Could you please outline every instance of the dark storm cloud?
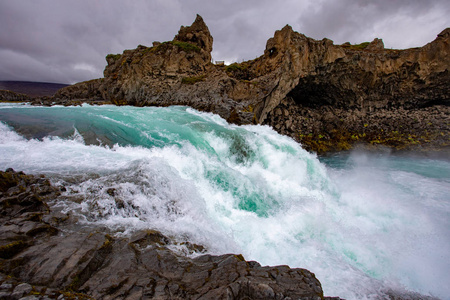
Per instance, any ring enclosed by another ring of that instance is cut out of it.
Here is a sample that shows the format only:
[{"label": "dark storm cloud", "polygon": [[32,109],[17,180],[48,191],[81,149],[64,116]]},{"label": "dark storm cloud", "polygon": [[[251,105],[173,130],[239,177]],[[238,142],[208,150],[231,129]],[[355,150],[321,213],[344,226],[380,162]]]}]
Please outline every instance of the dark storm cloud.
[{"label": "dark storm cloud", "polygon": [[[170,6],[170,1],[164,1],[154,4],[144,1],[123,2],[119,1],[1,1],[0,6],[0,59],[2,63],[0,67],[0,80],[35,80],[69,82],[73,82],[100,77],[106,62],[104,58],[108,53],[120,53],[125,49],[135,48],[138,44],[151,43],[151,38],[158,39],[171,39],[178,29],[182,18],[181,11],[178,17],[176,8]],[[165,10],[171,11],[172,18],[166,18]],[[193,20],[193,15],[188,18]]]},{"label": "dark storm cloud", "polygon": [[302,16],[297,23],[304,28],[304,33],[318,38],[331,37],[337,43],[348,41],[355,43],[370,41],[377,37],[383,39],[387,47],[402,48],[421,46],[433,40],[438,33],[450,25],[448,15],[450,11],[450,5],[448,1],[386,0],[369,1],[365,0],[344,0],[340,1],[321,1],[318,9]]},{"label": "dark storm cloud", "polygon": [[338,43],[348,42],[357,43],[371,40],[376,37],[383,38],[386,47],[401,48],[420,46],[433,40],[440,31],[449,26],[450,5],[447,0],[424,1],[414,0],[380,0],[376,1],[354,0],[293,0],[279,1],[257,0],[232,0],[222,1],[200,0],[138,0],[130,1],[108,0],[40,0],[1,0],[0,5],[0,80],[27,80],[71,83],[101,77],[106,63],[104,57],[109,53],[120,53],[125,49],[131,49],[140,44],[149,46],[154,41],[171,40],[181,25],[190,25],[195,18],[196,13],[202,15],[214,38],[213,59],[230,62],[252,59],[262,54],[267,40],[277,30],[290,23],[294,30],[316,39],[329,38]]}]

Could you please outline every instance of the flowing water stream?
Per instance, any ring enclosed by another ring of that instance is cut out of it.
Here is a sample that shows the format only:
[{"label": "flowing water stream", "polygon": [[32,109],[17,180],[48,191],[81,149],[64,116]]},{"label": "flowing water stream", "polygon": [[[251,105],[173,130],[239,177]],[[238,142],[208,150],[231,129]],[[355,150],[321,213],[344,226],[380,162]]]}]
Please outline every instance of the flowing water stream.
[{"label": "flowing water stream", "polygon": [[26,172],[46,174],[56,184],[64,184],[67,190],[55,207],[80,214],[82,222],[107,226],[125,235],[137,229],[148,228],[156,229],[178,240],[204,245],[211,254],[242,253],[247,260],[256,260],[265,265],[285,264],[312,270],[321,282],[326,295],[352,299],[380,299],[388,290],[417,292],[446,299],[450,298],[450,161],[413,156],[355,152],[320,158],[303,150],[299,144],[265,126],[238,126],[228,124],[217,115],[199,112],[187,107],[148,108],[105,106],[59,107],[38,107],[16,104],[0,104],[0,169],[12,168]]}]

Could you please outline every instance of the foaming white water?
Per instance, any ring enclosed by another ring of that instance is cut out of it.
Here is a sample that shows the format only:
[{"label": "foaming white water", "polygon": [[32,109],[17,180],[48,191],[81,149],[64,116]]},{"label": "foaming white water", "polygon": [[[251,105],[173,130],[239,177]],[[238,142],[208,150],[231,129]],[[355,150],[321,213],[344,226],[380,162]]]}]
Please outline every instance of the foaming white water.
[{"label": "foaming white water", "polygon": [[[93,221],[119,229],[125,232],[145,228],[154,228],[166,233],[207,245],[214,251],[224,251],[231,252],[239,250],[231,238],[218,247],[214,243],[219,239],[226,239],[227,235],[219,228],[206,212],[206,204],[193,183],[186,180],[182,174],[172,167],[170,163],[183,167],[177,161],[192,160],[188,155],[196,155],[175,147],[147,149],[142,147],[124,147],[116,146],[112,148],[83,144],[79,134],[75,133],[71,139],[64,140],[56,137],[46,138],[41,141],[23,139],[0,122],[0,146],[0,165],[2,169],[10,167],[30,173],[46,173],[62,183],[69,176],[81,176],[86,179],[74,184],[65,183],[68,189],[67,198],[83,199],[80,205],[75,202],[59,203],[57,205],[80,211],[86,216],[86,221]],[[191,162],[191,167],[196,164]]]},{"label": "foaming white water", "polygon": [[413,159],[408,159],[410,166],[394,166],[403,157],[381,157],[355,152],[348,160],[349,168],[329,171],[331,178],[339,188],[340,197],[335,210],[341,227],[339,231],[341,240],[335,246],[337,251],[344,254],[344,258],[357,267],[373,277],[385,281],[389,281],[389,285],[405,286],[413,290],[447,299],[450,292],[450,276],[448,272],[450,268],[449,252],[450,246],[450,200],[448,196],[450,192],[450,163],[446,161],[421,160],[426,162],[428,169],[441,165],[440,176],[432,177],[421,175],[421,165]]},{"label": "foaming white water", "polygon": [[[253,259],[268,265],[287,264],[293,267],[303,267],[315,272],[322,284],[326,295],[339,296],[348,299],[380,299],[387,289],[407,289],[446,298],[450,293],[447,286],[449,263],[449,176],[436,177],[400,167],[390,167],[392,161],[356,154],[350,157],[343,168],[327,168],[293,141],[263,126],[232,126],[217,116],[188,109],[184,111],[160,108],[159,113],[168,113],[167,119],[175,120],[166,124],[161,138],[170,141],[163,147],[123,146],[104,147],[84,144],[81,132],[67,139],[53,137],[40,140],[25,140],[0,123],[0,169],[11,167],[31,173],[45,173],[66,184],[67,207],[83,214],[88,222],[98,222],[127,233],[137,228],[153,228],[180,239],[205,245],[211,253],[240,252],[247,259]],[[133,136],[154,139],[145,110],[106,108],[114,113],[104,116],[120,126],[125,114],[127,128],[141,130]],[[95,114],[107,113],[96,107]],[[82,179],[70,180],[74,175]]]}]

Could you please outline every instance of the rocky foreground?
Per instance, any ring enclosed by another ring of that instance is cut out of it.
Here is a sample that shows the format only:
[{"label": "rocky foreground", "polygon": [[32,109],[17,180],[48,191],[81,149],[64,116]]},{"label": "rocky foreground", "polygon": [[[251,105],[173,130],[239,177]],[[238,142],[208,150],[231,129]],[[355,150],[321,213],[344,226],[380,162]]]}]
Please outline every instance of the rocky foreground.
[{"label": "rocky foreground", "polygon": [[397,149],[416,149],[450,150],[449,126],[450,122],[450,27],[441,32],[434,41],[422,47],[403,50],[385,49],[381,39],[357,45],[346,44],[336,45],[330,39],[316,40],[294,31],[287,25],[268,40],[264,54],[255,60],[227,65],[216,65],[211,62],[213,38],[202,18],[198,15],[193,24],[187,27],[183,26],[173,40],[164,43],[154,42],[152,47],[140,46],[133,50],[126,50],[121,54],[111,54],[106,57],[107,63],[103,78],[79,83],[59,90],[53,98],[36,100],[36,104],[76,104],[84,101],[111,102],[118,105],[154,106],[187,105],[202,111],[215,112],[232,123],[241,124],[255,123],[272,125],[279,133],[290,136],[304,145],[307,149],[319,152],[346,150],[359,143],[367,145],[384,145]]},{"label": "rocky foreground", "polygon": [[[61,198],[65,190],[63,186],[56,187],[44,176],[29,175],[9,169],[0,173],[0,280],[0,299],[10,300],[65,299],[260,299],[318,299],[339,300],[339,297],[324,297],[320,282],[313,273],[305,269],[282,266],[261,266],[258,262],[245,260],[240,254],[209,255],[203,246],[184,242],[180,244],[191,254],[175,252],[171,246],[181,243],[152,229],[137,231],[126,237],[106,228],[78,222],[77,216],[70,213],[64,213],[52,208]],[[385,291],[385,298],[399,300],[436,299],[414,293],[397,293],[393,291]]]},{"label": "rocky foreground", "polygon": [[314,274],[307,270],[285,266],[265,267],[254,261],[246,261],[241,255],[229,254],[218,256],[202,254],[205,250],[202,246],[191,244],[185,245],[193,253],[197,253],[194,258],[178,254],[168,247],[176,241],[154,230],[139,231],[128,237],[120,237],[104,228],[78,224],[76,216],[55,211],[47,204],[57,201],[63,187],[52,186],[48,180],[42,176],[33,176],[9,169],[4,172],[0,171],[0,272],[0,299],[340,299],[323,297],[322,287]]}]

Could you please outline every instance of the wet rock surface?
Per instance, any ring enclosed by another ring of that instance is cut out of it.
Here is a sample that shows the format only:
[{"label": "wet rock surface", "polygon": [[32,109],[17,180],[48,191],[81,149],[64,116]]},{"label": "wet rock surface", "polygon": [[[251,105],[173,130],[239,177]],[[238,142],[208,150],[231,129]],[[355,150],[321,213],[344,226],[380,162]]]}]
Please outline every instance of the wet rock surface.
[{"label": "wet rock surface", "polygon": [[0,219],[2,225],[0,231],[0,299],[7,299],[323,299],[321,284],[309,270],[285,266],[265,267],[254,261],[246,261],[241,255],[229,254],[218,256],[203,254],[204,248],[198,245],[189,245],[192,252],[198,252],[194,257],[188,257],[176,253],[169,248],[174,241],[159,232],[150,229],[137,232],[127,237],[121,237],[105,228],[78,225],[76,218],[69,214],[53,211],[46,201],[56,201],[60,194],[60,188],[52,186],[45,177],[28,175],[9,169],[0,173]]}]

